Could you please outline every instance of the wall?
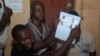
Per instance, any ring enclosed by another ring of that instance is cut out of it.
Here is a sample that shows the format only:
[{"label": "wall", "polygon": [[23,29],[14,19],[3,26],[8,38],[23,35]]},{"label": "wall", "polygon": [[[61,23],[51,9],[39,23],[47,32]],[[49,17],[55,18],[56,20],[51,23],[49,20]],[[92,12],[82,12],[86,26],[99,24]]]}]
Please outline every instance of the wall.
[{"label": "wall", "polygon": [[[34,1],[32,0],[23,0],[23,9],[21,13],[14,13],[11,19],[11,23],[9,27],[8,34],[9,36],[8,37],[7,46],[5,50],[5,56],[10,56],[11,50],[12,38],[11,33],[10,33],[12,28],[13,28],[14,25],[19,24],[24,24],[28,21],[29,17],[29,14],[30,10],[29,12],[30,5],[30,1]],[[54,20],[59,16],[57,15],[60,10],[64,8],[62,7],[65,7],[67,3],[67,0],[62,0],[64,1],[58,0],[59,1],[53,0],[47,0],[49,1],[45,0],[41,0],[44,4],[45,5],[46,13],[46,22],[52,26],[54,25]],[[15,0],[15,1],[16,1],[17,0]]]},{"label": "wall", "polygon": [[99,34],[100,35],[99,31],[100,32],[99,28],[100,29],[99,27],[100,25],[99,21],[100,23],[100,5],[99,7],[100,3],[99,4],[100,0],[76,0],[75,4],[75,8],[77,12],[78,10],[78,12],[83,15],[80,16],[83,16],[82,27],[93,34],[95,37],[95,39],[98,39],[96,40],[97,44],[96,42],[97,46],[96,44],[97,50],[97,56],[100,56],[99,52],[100,50],[99,46],[100,47],[99,41],[100,43],[99,39],[100,40],[99,36],[100,38]]},{"label": "wall", "polygon": [[[76,7],[75,8],[81,15],[81,9],[84,9],[82,11],[82,15],[84,19],[83,19],[82,23],[82,27],[85,27],[83,28],[90,32],[96,37],[97,41],[97,48],[98,54],[97,52],[98,56],[99,56],[99,52],[100,48],[99,48],[100,46],[99,41],[100,43],[99,39],[100,40],[99,36],[100,38],[99,34],[100,35],[99,31],[100,32],[99,28],[100,22],[99,24],[100,20],[99,22],[100,18],[100,12],[99,14],[100,10],[100,5],[99,7],[100,3],[99,4],[100,1],[98,0],[82,0],[83,2],[83,7],[81,7],[81,0],[76,0],[75,5]],[[12,38],[10,33],[13,26],[20,23],[23,24],[24,24],[28,21],[29,17],[29,12],[30,0],[23,0],[23,9],[21,13],[14,13],[11,19],[11,23],[9,27],[8,34],[9,36],[8,37],[7,46],[5,50],[7,50],[5,52],[5,56],[10,56],[11,46]],[[51,22],[53,20],[52,18]]]},{"label": "wall", "polygon": [[[23,0],[22,4],[23,4],[22,12],[18,13],[13,13],[13,15],[11,19],[11,23],[9,27],[8,33],[8,37],[7,46],[5,50],[5,56],[10,56],[11,48],[12,39],[11,34],[11,30],[14,25],[19,24],[24,24],[28,21],[29,17],[29,12],[30,0]],[[15,1],[16,1],[17,0],[15,0]]]}]

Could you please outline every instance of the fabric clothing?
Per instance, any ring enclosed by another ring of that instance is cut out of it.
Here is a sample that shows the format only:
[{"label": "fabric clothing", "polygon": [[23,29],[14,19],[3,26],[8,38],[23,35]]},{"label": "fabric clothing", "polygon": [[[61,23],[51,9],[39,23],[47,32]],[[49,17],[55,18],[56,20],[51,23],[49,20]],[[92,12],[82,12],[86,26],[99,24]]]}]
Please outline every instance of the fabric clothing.
[{"label": "fabric clothing", "polygon": [[0,10],[0,19],[1,21],[4,11],[4,5],[2,0],[0,0],[1,7]]},{"label": "fabric clothing", "polygon": [[47,38],[50,33],[51,30],[49,26],[45,24],[42,24],[42,32],[43,30],[42,34],[37,27],[33,24],[32,24],[30,21],[27,25],[30,30],[31,30],[33,34],[32,33],[33,37],[32,37],[34,41],[40,41],[46,38]]},{"label": "fabric clothing", "polygon": [[[42,34],[39,30],[32,22],[28,22],[27,26],[32,32],[32,36],[33,34],[32,39],[33,37],[33,42],[36,41],[40,41],[44,39],[48,38],[48,36],[49,36],[51,32],[51,28],[46,24],[42,23]],[[39,55],[46,51],[48,49],[46,48],[39,50],[38,53]]]},{"label": "fabric clothing", "polygon": [[[0,32],[0,56],[2,56],[3,52],[2,49],[5,47],[7,38],[7,28],[6,26],[2,32]],[[4,11],[4,5],[2,0],[0,0],[1,7],[0,10],[0,19],[1,21]]]},{"label": "fabric clothing", "polygon": [[13,46],[11,53],[11,56],[37,56],[34,52],[34,55],[32,52],[20,49],[16,46]]},{"label": "fabric clothing", "polygon": [[77,56],[89,56],[89,52],[95,52],[96,50],[96,42],[93,36],[88,32],[82,29],[81,28],[81,32],[80,41],[77,43],[76,43],[74,48],[71,48],[71,49],[68,56],[74,56],[72,55]]},{"label": "fabric clothing", "polygon": [[[1,32],[0,33],[0,45],[4,45],[2,46],[0,46],[1,49],[6,43],[7,35],[7,27],[5,27],[5,29]],[[0,0],[1,7],[0,10],[0,19],[1,21],[4,11],[4,5],[2,0]]]},{"label": "fabric clothing", "polygon": [[2,31],[4,32],[0,32],[0,44],[3,46],[0,46],[0,48],[2,48],[6,45],[7,35],[7,29],[9,28],[5,27],[6,28]]}]

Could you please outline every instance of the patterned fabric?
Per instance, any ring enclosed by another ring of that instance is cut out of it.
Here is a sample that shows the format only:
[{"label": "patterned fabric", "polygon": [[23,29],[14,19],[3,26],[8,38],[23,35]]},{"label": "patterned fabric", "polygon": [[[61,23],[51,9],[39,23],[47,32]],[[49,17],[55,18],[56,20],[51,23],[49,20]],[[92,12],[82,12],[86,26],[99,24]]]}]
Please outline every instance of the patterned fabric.
[{"label": "patterned fabric", "polygon": [[[48,38],[49,35],[51,31],[51,28],[46,24],[42,24],[42,34],[37,27],[33,24],[32,24],[30,21],[27,25],[30,30],[32,31],[32,35],[33,41],[40,41],[46,38]],[[39,50],[37,54],[40,55],[48,49],[46,48]]]},{"label": "patterned fabric", "polygon": [[34,35],[32,37],[34,41],[40,41],[46,38],[47,38],[50,33],[51,30],[49,26],[45,24],[42,24],[42,32],[43,30],[42,34],[37,27],[33,24],[32,24],[30,21],[27,25],[30,30],[32,31],[32,35]]}]

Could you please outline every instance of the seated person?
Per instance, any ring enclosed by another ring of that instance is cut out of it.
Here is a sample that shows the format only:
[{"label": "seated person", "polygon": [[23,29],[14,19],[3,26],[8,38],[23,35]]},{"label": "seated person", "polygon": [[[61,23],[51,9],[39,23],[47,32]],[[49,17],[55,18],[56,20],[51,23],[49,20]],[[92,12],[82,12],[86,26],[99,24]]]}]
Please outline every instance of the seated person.
[{"label": "seated person", "polygon": [[[79,29],[77,27],[72,30],[71,32],[72,34],[71,33],[68,39],[68,41],[66,41],[58,50],[57,48],[57,52],[56,50],[52,55],[49,51],[49,53],[46,53],[42,55],[38,55],[35,53],[36,49],[35,51],[36,45],[33,40],[32,37],[32,32],[29,30],[30,29],[25,26],[20,24],[15,26],[14,27],[12,30],[12,34],[13,40],[14,40],[16,44],[14,44],[11,52],[11,56],[63,56],[63,53],[64,55],[67,49],[68,49],[68,45],[71,44],[71,43],[75,37],[79,35]],[[40,45],[41,45],[41,44],[40,43]]]}]

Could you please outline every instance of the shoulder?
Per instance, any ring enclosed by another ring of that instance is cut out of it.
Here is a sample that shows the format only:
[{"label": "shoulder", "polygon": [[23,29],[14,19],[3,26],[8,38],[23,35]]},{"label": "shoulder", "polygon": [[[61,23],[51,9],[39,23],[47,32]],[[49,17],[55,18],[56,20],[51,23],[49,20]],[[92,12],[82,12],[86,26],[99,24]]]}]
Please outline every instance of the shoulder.
[{"label": "shoulder", "polygon": [[93,34],[83,29],[81,29],[81,36],[80,37],[88,41],[94,42],[95,37],[94,36]]},{"label": "shoulder", "polygon": [[89,32],[83,29],[81,29],[81,32],[80,39],[79,43],[84,43],[84,45],[85,45],[92,46],[90,45],[94,46],[96,42],[96,40],[94,36]]}]

